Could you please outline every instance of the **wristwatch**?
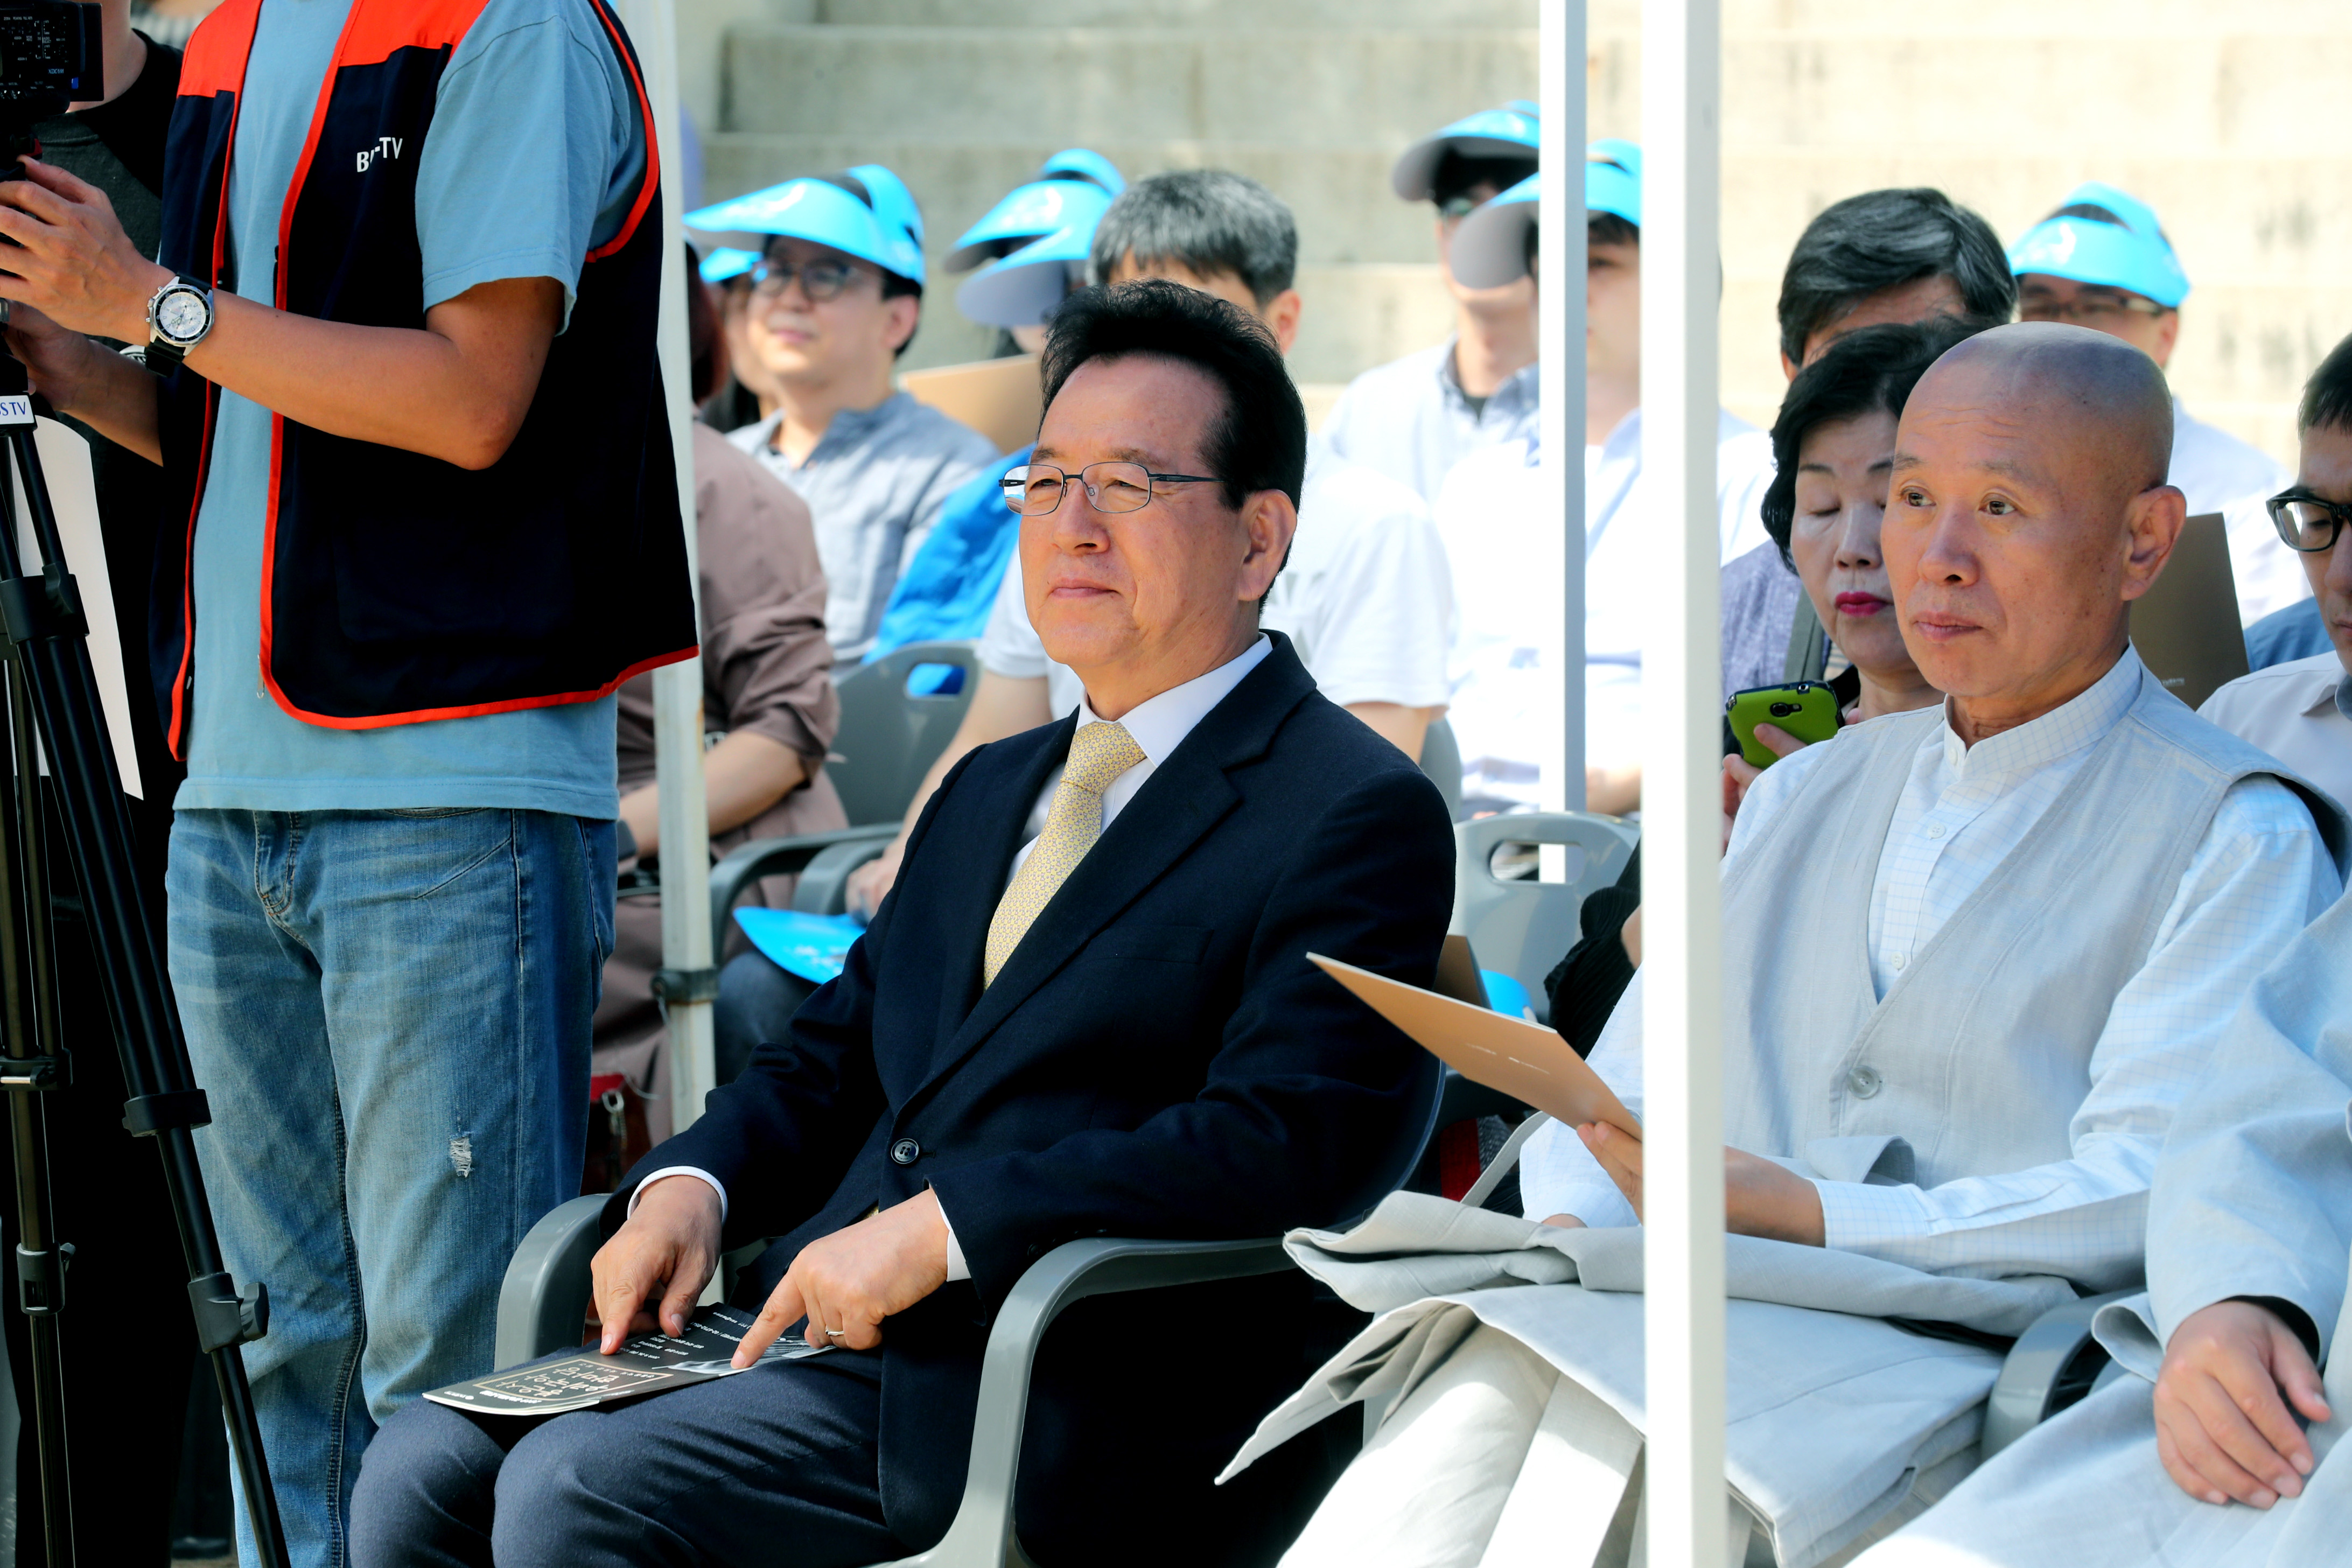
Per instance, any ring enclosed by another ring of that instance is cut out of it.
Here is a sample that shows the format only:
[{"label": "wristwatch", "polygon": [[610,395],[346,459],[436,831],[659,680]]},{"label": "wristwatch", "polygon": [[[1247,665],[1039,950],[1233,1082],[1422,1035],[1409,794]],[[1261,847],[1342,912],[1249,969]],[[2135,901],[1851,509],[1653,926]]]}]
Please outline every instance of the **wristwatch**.
[{"label": "wristwatch", "polygon": [[151,368],[166,374],[178,367],[187,352],[202,342],[213,327],[215,316],[212,290],[199,280],[182,274],[160,288],[148,302],[146,314],[151,331],[145,356]]}]

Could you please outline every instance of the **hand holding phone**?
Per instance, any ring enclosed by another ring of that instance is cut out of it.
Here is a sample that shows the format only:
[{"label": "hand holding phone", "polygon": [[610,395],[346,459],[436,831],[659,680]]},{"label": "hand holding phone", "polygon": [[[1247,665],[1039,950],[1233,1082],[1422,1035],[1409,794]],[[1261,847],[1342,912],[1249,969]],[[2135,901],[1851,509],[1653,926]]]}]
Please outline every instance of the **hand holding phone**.
[{"label": "hand holding phone", "polygon": [[1802,744],[1813,744],[1832,738],[1839,728],[1838,700],[1826,682],[1805,681],[1790,684],[1752,689],[1735,693],[1727,705],[1727,719],[1745,762],[1760,770],[1768,767],[1783,753],[1756,737],[1758,724],[1770,724]]}]

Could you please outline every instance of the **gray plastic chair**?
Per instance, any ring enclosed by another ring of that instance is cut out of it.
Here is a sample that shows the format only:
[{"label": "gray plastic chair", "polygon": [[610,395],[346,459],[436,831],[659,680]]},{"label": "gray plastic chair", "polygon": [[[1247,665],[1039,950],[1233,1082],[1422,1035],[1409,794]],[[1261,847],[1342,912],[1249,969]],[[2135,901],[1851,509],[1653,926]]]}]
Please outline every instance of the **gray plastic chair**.
[{"label": "gray plastic chair", "polygon": [[[1482,966],[1510,974],[1527,988],[1538,1021],[1549,1022],[1549,1002],[1542,990],[1544,978],[1579,938],[1578,912],[1587,895],[1615,883],[1639,839],[1636,829],[1618,818],[1583,813],[1526,813],[1486,817],[1457,826],[1456,895],[1450,930],[1467,937]],[[1496,878],[1491,866],[1496,851],[1505,844],[1561,845],[1568,848],[1567,880],[1559,884]]]},{"label": "gray plastic chair", "polygon": [[[924,774],[951,739],[975,690],[981,669],[971,643],[929,642],[904,646],[880,659],[856,668],[835,681],[842,713],[826,768],[853,826],[887,823],[894,828],[903,819]],[[919,665],[948,664],[963,671],[959,690],[948,695],[919,695],[907,690],[908,676]]]},{"label": "gray plastic chair", "polygon": [[1465,819],[1462,794],[1463,765],[1458,741],[1447,720],[1441,716],[1426,728],[1419,764],[1423,772],[1439,789],[1446,802],[1451,820],[1459,823]]},{"label": "gray plastic chair", "polygon": [[[1283,1271],[1291,1266],[1278,1238],[1200,1242],[1096,1237],[1065,1243],[1028,1268],[994,1317],[985,1347],[965,1493],[946,1536],[930,1550],[877,1568],[1036,1568],[1017,1540],[1013,1510],[1032,1366],[1047,1329],[1065,1309],[1086,1297],[1251,1277]],[[600,1242],[600,1216],[607,1198],[591,1194],[562,1204],[534,1225],[505,1270],[497,1313],[494,1363],[502,1369],[580,1344],[591,1292],[590,1262]],[[1434,1131],[1441,1091],[1440,1063],[1423,1052],[1415,1059],[1414,1106],[1396,1150],[1358,1195],[1362,1213],[1410,1178]]]}]

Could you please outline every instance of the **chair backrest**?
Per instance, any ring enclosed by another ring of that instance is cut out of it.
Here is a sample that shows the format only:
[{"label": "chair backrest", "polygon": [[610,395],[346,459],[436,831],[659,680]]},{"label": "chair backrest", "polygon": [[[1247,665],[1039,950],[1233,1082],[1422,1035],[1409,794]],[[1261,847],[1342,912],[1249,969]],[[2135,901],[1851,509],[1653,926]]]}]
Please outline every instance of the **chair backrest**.
[{"label": "chair backrest", "polygon": [[[901,821],[924,774],[952,737],[971,700],[980,672],[971,644],[931,642],[908,645],[837,679],[841,720],[826,766],[852,826]],[[952,691],[909,691],[908,678],[918,666],[948,665],[962,672]]]},{"label": "chair backrest", "polygon": [[1462,800],[1463,764],[1458,742],[1448,721],[1442,716],[1427,726],[1420,759],[1420,768],[1436,785],[1446,801],[1451,819],[1458,823],[1465,819]]},{"label": "chair backrest", "polygon": [[[1639,838],[1635,829],[1619,819],[1583,813],[1525,813],[1486,817],[1457,826],[1457,881],[1451,931],[1467,936],[1481,966],[1510,974],[1527,987],[1539,1020],[1549,1022],[1549,1002],[1542,988],[1545,977],[1579,937],[1578,912],[1585,897],[1615,882]],[[1558,845],[1567,847],[1566,880],[1555,883],[1497,877],[1492,865],[1496,852],[1504,845]]]}]

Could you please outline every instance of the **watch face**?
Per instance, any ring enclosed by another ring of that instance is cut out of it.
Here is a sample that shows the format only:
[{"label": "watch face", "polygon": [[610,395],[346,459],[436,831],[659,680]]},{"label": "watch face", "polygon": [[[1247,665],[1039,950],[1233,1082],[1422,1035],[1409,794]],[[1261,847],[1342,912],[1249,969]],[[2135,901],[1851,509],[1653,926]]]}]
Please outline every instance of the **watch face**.
[{"label": "watch face", "polygon": [[185,342],[197,338],[205,329],[209,313],[204,299],[193,289],[176,289],[166,293],[159,302],[156,310],[156,324],[161,333],[171,340]]}]

